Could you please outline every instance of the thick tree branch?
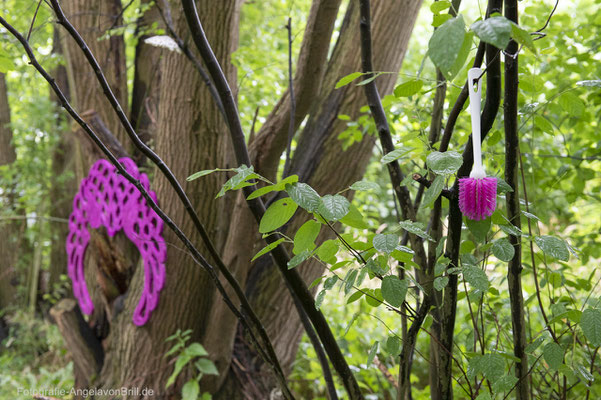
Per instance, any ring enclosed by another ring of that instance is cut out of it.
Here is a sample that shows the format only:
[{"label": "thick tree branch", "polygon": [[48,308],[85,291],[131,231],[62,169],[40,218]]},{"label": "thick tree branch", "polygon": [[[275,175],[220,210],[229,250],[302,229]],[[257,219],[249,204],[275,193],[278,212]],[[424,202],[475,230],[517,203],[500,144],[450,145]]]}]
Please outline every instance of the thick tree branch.
[{"label": "thick tree branch", "polygon": [[[305,283],[296,270],[289,270],[287,264],[290,259],[284,247],[280,244],[271,253],[292,295],[296,297],[301,307],[297,307],[299,313],[306,313],[313,325],[334,367],[342,380],[351,399],[363,399],[362,395],[358,385],[349,367],[323,314],[316,309],[314,300]],[[182,0],[182,4],[193,40],[214,82],[224,106],[227,121],[236,157],[238,164],[251,165],[250,159],[246,146],[244,135],[239,118],[236,103],[229,85],[205,35],[195,4],[193,0]],[[260,221],[265,212],[264,202],[259,198],[246,201],[256,220]],[[243,190],[246,197],[255,190],[255,186],[246,186]],[[266,243],[272,243],[277,239],[273,235],[266,238]]]},{"label": "thick tree branch", "polygon": [[[501,83],[499,50],[488,43],[485,47],[487,62],[487,85],[486,98],[481,118],[481,138],[483,141],[492,127],[499,108],[501,91]],[[442,327],[440,341],[444,349],[452,349],[457,306],[457,290],[458,278],[457,274],[450,274],[449,282],[444,291],[441,320]],[[449,205],[448,229],[445,256],[450,259],[449,267],[457,267],[459,263],[459,253],[461,241],[462,217],[458,202],[458,197],[456,194]],[[441,374],[438,386],[435,390],[435,399],[452,399],[452,358],[443,350],[440,354],[440,367]],[[473,151],[470,137],[463,153],[463,163],[457,173],[458,178],[468,175],[473,165]],[[502,4],[501,0],[490,0],[488,5],[487,16],[494,12],[500,12]],[[441,151],[446,151],[452,132],[453,123],[448,131],[445,129]],[[458,113],[463,108],[455,104],[452,111]],[[458,179],[452,189],[457,195],[458,191]]]},{"label": "thick tree branch", "polygon": [[[394,150],[394,146],[387,119],[380,97],[375,79],[364,86],[365,94],[372,114],[384,153],[388,153]],[[374,68],[372,58],[371,19],[370,0],[360,0],[360,24],[361,40],[362,70],[366,75],[366,80],[373,76]],[[391,182],[404,219],[415,220],[415,213],[409,191],[406,186],[402,186],[401,183],[404,179],[404,175],[400,168],[397,160],[387,164],[388,170]],[[413,249],[416,253],[417,264],[425,266],[426,257],[423,245],[423,240],[415,235],[411,234],[409,236]]]},{"label": "thick tree branch", "polygon": [[[506,199],[508,218],[511,223],[521,230],[521,221],[518,174],[519,160],[518,111],[518,44],[512,39],[506,49],[505,68],[504,115],[505,141],[505,181],[512,187],[513,191],[506,193]],[[521,360],[515,364],[515,375],[519,380],[516,390],[518,400],[528,400],[530,396],[530,382],[527,378],[528,372],[528,356],[525,351],[526,345],[526,330],[521,278],[522,266],[521,254],[522,250],[520,237],[515,235],[509,235],[509,240],[515,250],[513,258],[509,261],[507,279],[510,298],[513,334],[514,355]],[[514,23],[518,24],[518,0],[505,0],[505,16]]]}]

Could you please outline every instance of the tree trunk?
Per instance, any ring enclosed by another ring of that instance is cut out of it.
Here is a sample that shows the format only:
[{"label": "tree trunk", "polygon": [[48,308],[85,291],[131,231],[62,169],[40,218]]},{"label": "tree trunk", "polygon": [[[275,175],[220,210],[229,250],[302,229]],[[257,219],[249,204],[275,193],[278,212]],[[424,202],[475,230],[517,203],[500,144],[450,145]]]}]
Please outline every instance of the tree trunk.
[{"label": "tree trunk", "polygon": [[[164,355],[171,345],[164,340],[178,329],[193,329],[191,341],[204,343],[204,338],[215,324],[209,317],[214,300],[214,286],[207,275],[192,259],[186,251],[180,249],[180,242],[170,230],[165,229],[164,236],[168,244],[167,275],[159,305],[146,325],[138,328],[131,323],[131,316],[141,291],[143,272],[140,268],[136,270],[123,311],[117,318],[109,340],[105,364],[100,376],[100,382],[106,387],[131,386],[152,388],[159,396],[178,396],[183,379],[166,390],[165,384],[173,369]],[[191,63],[178,53],[162,50],[162,56],[159,69],[171,72],[161,77],[160,85],[156,150],[175,175],[180,180],[201,220],[218,248],[222,249],[229,222],[228,202],[214,197],[226,178],[218,173],[192,182],[186,182],[185,178],[196,171],[229,165],[230,144],[225,123],[205,85]],[[216,3],[207,0],[198,2],[199,14],[205,25],[206,33],[230,83],[235,87],[236,73],[230,58],[237,45],[240,0],[229,0]],[[174,191],[163,176],[157,173],[152,188],[156,191],[160,206],[203,252],[202,242]],[[176,31],[185,42],[189,35],[179,2],[173,1],[170,7]],[[211,354],[219,355],[221,351],[231,352],[231,347],[224,343],[226,349],[207,347]]]},{"label": "tree trunk", "polygon": [[[50,216],[64,220],[67,220],[71,211],[71,205],[74,193],[76,193],[78,182],[75,176],[75,161],[76,143],[70,132],[66,131],[60,135],[52,156],[52,178],[49,195],[52,200],[50,206]],[[50,263],[47,276],[44,280],[46,293],[51,293],[60,281],[60,275],[66,273],[67,261],[67,255],[65,249],[65,243],[68,232],[68,224],[50,221],[51,246]],[[62,65],[58,65],[54,75],[57,83],[69,99],[69,91],[67,69]],[[59,31],[55,26],[53,38],[53,53],[62,55]],[[65,128],[65,117],[60,112],[56,124],[57,129]],[[61,106],[51,91],[51,96],[57,103],[57,109]]]},{"label": "tree trunk", "polygon": [[[301,182],[307,182],[321,194],[335,193],[345,188],[362,177],[371,156],[375,138],[368,136],[344,151],[338,136],[346,127],[345,122],[338,119],[337,115],[346,114],[353,119],[359,116],[359,110],[366,102],[362,89],[352,84],[339,89],[334,89],[335,84],[342,76],[361,70],[359,39],[359,11],[356,2],[350,2],[338,41],[330,58],[319,96],[314,101],[306,128],[301,132],[292,162],[291,174],[298,174]],[[303,330],[291,298],[269,256],[264,256],[254,264],[248,276],[247,293],[274,344],[276,352],[285,371],[290,371]],[[421,1],[373,1],[373,12],[374,62],[377,69],[383,71],[399,71],[417,14],[421,6]],[[267,374],[242,337],[238,335],[233,356],[243,361],[252,360],[258,364],[254,370],[241,371],[233,365],[217,399],[242,398],[244,391],[258,390],[261,396],[267,396],[276,384],[265,382]],[[323,267],[317,263],[307,261],[303,265],[300,271],[306,282],[310,282],[323,273]],[[396,74],[387,74],[378,78],[378,86],[384,95],[391,93],[396,81]],[[306,220],[306,214],[300,213],[290,224],[289,231],[294,233]],[[319,237],[318,242],[331,238],[332,234],[323,230]],[[260,171],[273,171],[273,166],[264,161]],[[279,162],[279,157],[261,157],[274,163]],[[239,226],[250,234],[252,227]],[[397,38],[394,42],[386,41],[389,37]],[[339,168],[342,164],[351,168]],[[262,380],[262,386],[256,383]],[[249,253],[247,259],[253,256]],[[260,133],[257,141],[261,140]]]},{"label": "tree trunk", "polygon": [[[0,239],[0,286],[0,311],[14,304],[15,300],[17,279],[16,268],[18,257],[19,242],[22,235],[22,230],[25,225],[25,220],[11,219],[15,217],[16,195],[14,188],[15,183],[12,177],[7,177],[6,183],[0,175],[1,182],[0,203]],[[12,131],[10,127],[10,109],[8,101],[7,90],[5,75],[0,72],[0,167],[9,168],[16,159],[16,155],[12,140]]]}]

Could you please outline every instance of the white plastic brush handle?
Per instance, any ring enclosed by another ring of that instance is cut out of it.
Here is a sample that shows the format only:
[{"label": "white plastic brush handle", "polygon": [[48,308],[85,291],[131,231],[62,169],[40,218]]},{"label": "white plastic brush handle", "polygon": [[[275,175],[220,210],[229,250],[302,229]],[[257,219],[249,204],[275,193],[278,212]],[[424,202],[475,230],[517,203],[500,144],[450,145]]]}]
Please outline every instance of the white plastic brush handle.
[{"label": "white plastic brush handle", "polygon": [[470,177],[475,178],[482,178],[486,177],[482,162],[481,143],[481,86],[482,69],[478,68],[473,68],[468,71],[468,85],[472,130],[472,139],[474,158],[474,164],[471,172]]}]

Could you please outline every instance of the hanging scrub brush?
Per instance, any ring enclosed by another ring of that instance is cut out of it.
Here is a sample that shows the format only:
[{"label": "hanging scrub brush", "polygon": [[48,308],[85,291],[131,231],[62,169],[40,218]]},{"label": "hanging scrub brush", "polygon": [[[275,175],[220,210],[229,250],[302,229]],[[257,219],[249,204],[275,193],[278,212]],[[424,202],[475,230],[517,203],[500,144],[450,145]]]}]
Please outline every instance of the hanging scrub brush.
[{"label": "hanging scrub brush", "polygon": [[487,177],[482,164],[481,143],[481,125],[480,121],[481,105],[481,87],[479,79],[482,75],[482,70],[479,68],[473,68],[468,71],[468,83],[472,129],[472,138],[474,162],[469,178],[459,178],[459,206],[462,213],[472,220],[482,220],[492,215],[496,207],[497,179],[493,177]]}]

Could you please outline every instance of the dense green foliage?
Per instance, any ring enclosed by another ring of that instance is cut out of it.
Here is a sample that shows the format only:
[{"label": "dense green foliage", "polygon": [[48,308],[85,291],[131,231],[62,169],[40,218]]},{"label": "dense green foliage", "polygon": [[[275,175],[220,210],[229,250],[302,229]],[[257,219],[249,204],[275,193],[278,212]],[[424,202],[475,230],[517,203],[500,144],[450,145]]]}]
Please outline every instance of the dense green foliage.
[{"label": "dense green foliage", "polygon": [[[285,197],[271,204],[259,226],[259,233],[271,235],[300,211],[311,219],[295,232],[287,232],[254,256],[263,256],[281,242],[289,243],[293,255],[288,268],[299,268],[312,256],[326,267],[326,274],[317,280],[316,305],[323,310],[362,387],[375,399],[394,398],[402,334],[398,309],[405,300],[412,305],[421,288],[414,275],[413,249],[400,243],[405,230],[431,241],[426,223],[399,220],[384,164],[398,159],[408,179],[403,182],[415,194],[419,189],[411,174],[438,174],[423,197],[417,220],[424,221],[443,190],[453,184],[470,131],[468,111],[461,114],[448,152],[438,153],[438,144],[430,145],[428,137],[436,80],[435,65],[449,78],[445,116],[458,98],[479,39],[503,47],[513,38],[523,45],[520,54],[520,108],[519,112],[521,159],[522,230],[518,231],[508,222],[503,195],[512,188],[500,180],[497,210],[490,219],[477,223],[466,220],[461,247],[461,265],[451,270],[439,244],[434,290],[446,288],[450,274],[459,274],[458,318],[455,330],[455,396],[465,398],[466,377],[480,393],[479,399],[503,399],[515,386],[510,309],[506,282],[507,264],[514,254],[508,235],[521,235],[529,360],[535,398],[547,398],[567,384],[570,398],[601,397],[598,348],[601,344],[601,276],[597,268],[601,254],[601,178],[601,12],[593,0],[576,0],[560,6],[546,27],[552,5],[539,1],[521,1],[519,27],[499,16],[485,22],[474,3],[455,19],[446,15],[450,2],[425,3],[394,94],[383,99],[397,146],[392,155],[376,151],[365,178],[347,189],[357,191],[352,203],[338,193],[318,193],[294,176],[271,183],[244,165],[227,171],[232,175],[217,197],[261,179],[265,184],[252,197],[281,192]],[[43,237],[45,221],[37,218],[49,207],[50,158],[60,130],[56,107],[45,94],[46,86],[22,58],[13,40],[0,30],[2,67],[7,71],[17,164],[0,170],[3,185],[15,181],[28,221],[28,243],[44,247],[43,268],[48,268],[49,237]],[[273,1],[265,9],[257,2],[247,2],[242,9],[240,48],[233,56],[239,75],[239,99],[244,128],[250,130],[256,107],[260,107],[256,130],[287,85],[287,40],[284,26],[289,15],[293,19],[294,53],[298,51],[310,1]],[[73,384],[64,349],[55,327],[41,319],[23,315],[24,303],[7,312],[20,329],[12,332],[0,357],[0,398],[10,398],[16,387],[28,385],[69,387]],[[325,399],[325,383],[311,343],[304,338],[291,375],[292,387],[302,398]],[[428,330],[433,320],[428,316],[418,340],[413,369],[413,399],[428,399]],[[502,178],[505,167],[502,110],[483,148],[486,166],[491,176]],[[31,38],[48,69],[60,61],[50,54],[52,33],[49,13],[43,6]],[[357,120],[339,114],[349,127],[340,136],[340,151],[376,131],[367,107]],[[205,353],[201,345],[186,360],[186,337],[173,336],[183,364]],[[533,275],[533,261],[538,273],[539,295],[558,343],[546,332]],[[31,15],[30,9],[17,0],[12,19],[23,32],[29,27],[18,15]],[[318,246],[314,243],[320,230],[335,229],[340,236]],[[339,85],[365,84],[359,73],[340,80]],[[189,179],[226,170],[199,171]],[[22,259],[21,268],[26,272],[32,260]],[[405,268],[405,279],[399,279],[396,268]],[[442,199],[443,214],[448,211],[448,200]],[[128,37],[130,52],[136,37]],[[214,371],[205,365],[200,374]],[[538,36],[527,34],[544,28]]]}]

